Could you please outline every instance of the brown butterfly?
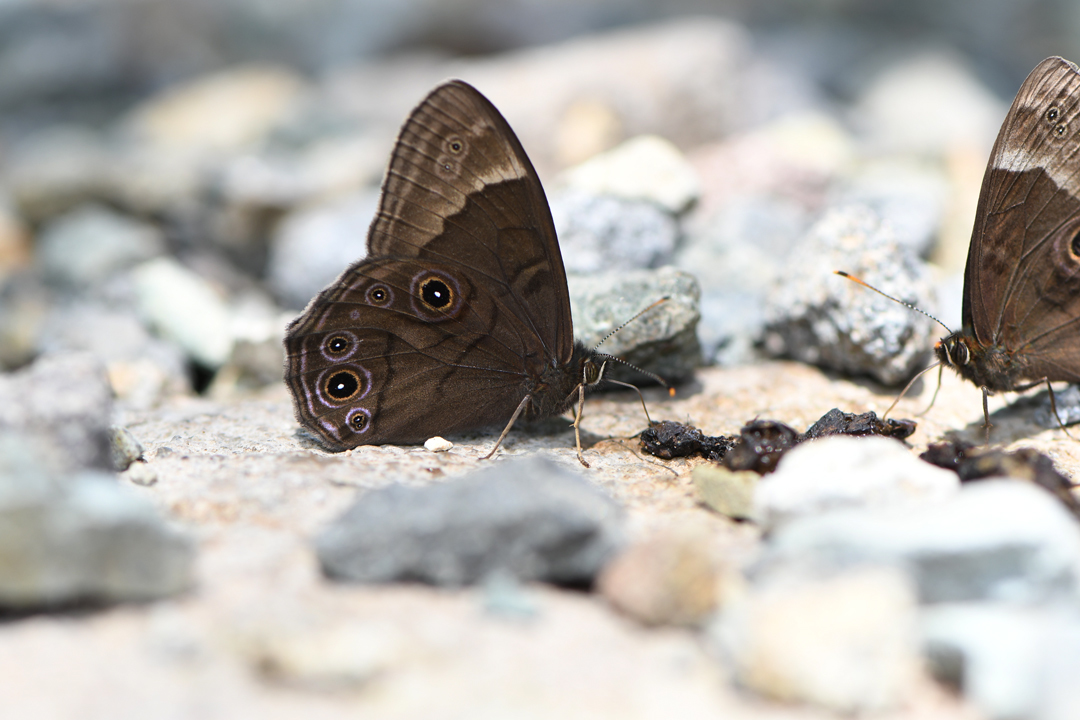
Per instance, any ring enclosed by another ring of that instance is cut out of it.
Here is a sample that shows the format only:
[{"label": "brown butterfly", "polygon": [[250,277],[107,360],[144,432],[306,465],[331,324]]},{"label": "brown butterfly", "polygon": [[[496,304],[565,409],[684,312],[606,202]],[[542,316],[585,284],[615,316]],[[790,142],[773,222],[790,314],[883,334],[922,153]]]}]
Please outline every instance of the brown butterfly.
[{"label": "brown butterfly", "polygon": [[[465,82],[451,81],[436,87],[407,118],[397,139],[384,180],[379,208],[367,235],[368,255],[316,296],[287,330],[285,380],[293,395],[297,418],[332,451],[368,444],[420,442],[430,437],[496,425],[505,425],[490,458],[518,417],[539,418],[564,412],[578,399],[574,427],[577,434],[585,388],[600,381],[608,356],[590,351],[574,340],[567,281],[550,210],[538,176],[508,123],[485,97]],[[578,435],[578,457],[585,466]]]},{"label": "brown butterfly", "polygon": [[961,329],[942,339],[934,349],[939,360],[982,389],[984,415],[989,433],[988,394],[1003,391],[1021,391],[1051,381],[1080,382],[1080,71],[1075,64],[1054,56],[1041,62],[1029,75],[1018,92],[998,134],[985,172],[966,266]]}]

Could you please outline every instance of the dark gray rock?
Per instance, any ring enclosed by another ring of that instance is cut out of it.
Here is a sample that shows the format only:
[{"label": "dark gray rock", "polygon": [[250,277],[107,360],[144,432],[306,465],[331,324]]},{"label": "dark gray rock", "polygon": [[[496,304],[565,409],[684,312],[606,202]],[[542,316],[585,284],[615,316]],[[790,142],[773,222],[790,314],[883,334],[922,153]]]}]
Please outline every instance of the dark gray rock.
[{"label": "dark gray rock", "polygon": [[778,530],[771,538],[761,571],[767,575],[770,566],[781,567],[785,564],[832,567],[861,563],[892,563],[907,569],[917,586],[922,604],[987,600],[1031,603],[1055,600],[1074,602],[1080,597],[1080,526],[1059,501],[1042,489],[1020,480],[988,480],[964,485],[950,500],[910,510],[838,511],[794,521]]},{"label": "dark gray rock", "polygon": [[552,195],[550,202],[566,271],[580,274],[657,267],[669,261],[679,236],[679,229],[675,218],[655,203],[594,194],[579,190],[569,190]]},{"label": "dark gray rock", "polygon": [[40,231],[37,242],[37,260],[46,277],[62,285],[84,288],[100,284],[116,273],[164,253],[165,249],[164,235],[158,227],[121,215],[98,205],[86,205],[57,218],[44,226]]},{"label": "dark gray rock", "polygon": [[588,584],[622,543],[622,513],[617,504],[598,488],[576,474],[540,458],[498,462],[463,479],[420,488],[396,485],[368,492],[316,539],[316,551],[325,573],[333,578],[368,583],[416,581],[446,586],[470,585],[500,572],[523,581],[534,580],[573,585]]},{"label": "dark gray rock", "polygon": [[768,354],[792,358],[849,374],[867,375],[889,385],[902,383],[925,365],[934,340],[942,333],[928,317],[834,274],[838,270],[846,271],[886,293],[931,312],[935,304],[928,270],[908,246],[898,242],[892,229],[872,211],[862,206],[847,206],[829,211],[792,250],[769,298],[762,344]]},{"label": "dark gray rock", "polygon": [[26,369],[0,376],[0,431],[18,431],[39,436],[51,446],[62,466],[72,471],[85,468],[111,470],[113,466],[109,426],[112,407],[112,392],[103,368],[97,359],[85,352],[43,357]]},{"label": "dark gray rock", "polygon": [[[670,383],[690,378],[702,359],[696,331],[700,316],[698,308],[700,290],[693,276],[670,267],[656,270],[642,270],[591,276],[572,276],[568,279],[574,320],[575,338],[588,347],[623,359],[639,367],[657,374]],[[635,384],[649,382],[641,374],[618,363],[609,363],[604,376]],[[630,320],[637,313],[663,297],[670,298],[630,322],[602,345],[596,345],[614,329]]]},{"label": "dark gray rock", "polygon": [[189,538],[163,522],[152,504],[119,485],[113,475],[95,471],[67,472],[54,447],[40,437],[0,428],[0,608],[25,609],[89,602],[142,601],[172,595],[189,587],[192,580],[193,545]]}]

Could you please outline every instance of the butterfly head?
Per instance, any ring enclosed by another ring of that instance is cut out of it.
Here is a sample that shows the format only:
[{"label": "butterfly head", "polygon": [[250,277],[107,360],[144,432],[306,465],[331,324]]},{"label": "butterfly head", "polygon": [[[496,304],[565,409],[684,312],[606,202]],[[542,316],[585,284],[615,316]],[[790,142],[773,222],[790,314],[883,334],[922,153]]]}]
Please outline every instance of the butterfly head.
[{"label": "butterfly head", "polygon": [[959,371],[970,364],[972,355],[969,345],[972,338],[962,330],[952,333],[938,342],[935,347],[935,353],[941,362]]}]

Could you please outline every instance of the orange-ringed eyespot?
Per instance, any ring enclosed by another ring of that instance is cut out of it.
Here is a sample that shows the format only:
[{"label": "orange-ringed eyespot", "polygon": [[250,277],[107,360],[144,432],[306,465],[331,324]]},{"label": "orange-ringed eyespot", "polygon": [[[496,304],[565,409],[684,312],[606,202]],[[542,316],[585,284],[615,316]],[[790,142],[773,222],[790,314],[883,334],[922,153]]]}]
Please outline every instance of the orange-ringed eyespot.
[{"label": "orange-ringed eyespot", "polygon": [[420,295],[423,302],[429,307],[438,310],[448,307],[453,301],[453,295],[451,290],[447,284],[437,277],[430,277],[421,282],[420,287]]},{"label": "orange-ringed eyespot", "polygon": [[387,304],[391,300],[391,295],[388,289],[382,285],[375,285],[368,289],[366,296],[370,304],[381,306]]},{"label": "orange-ringed eyespot", "polygon": [[334,335],[328,339],[325,346],[328,352],[334,355],[339,355],[345,352],[350,347],[350,343],[347,337],[340,335]]},{"label": "orange-ringed eyespot", "polygon": [[356,373],[349,370],[342,370],[335,373],[328,378],[325,385],[325,390],[327,394],[336,401],[344,401],[351,398],[357,394],[361,386],[359,378]]}]

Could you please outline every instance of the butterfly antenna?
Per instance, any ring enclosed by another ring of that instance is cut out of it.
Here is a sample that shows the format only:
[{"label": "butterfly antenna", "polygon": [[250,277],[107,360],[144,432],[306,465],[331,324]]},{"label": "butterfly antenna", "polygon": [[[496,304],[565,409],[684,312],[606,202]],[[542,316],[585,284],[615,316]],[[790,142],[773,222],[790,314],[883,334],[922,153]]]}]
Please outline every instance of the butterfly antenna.
[{"label": "butterfly antenna", "polygon": [[[650,310],[665,302],[671,300],[670,296],[666,296],[659,299],[641,310],[633,316],[611,331],[598,342],[594,348],[594,350],[628,325]],[[611,356],[607,356],[620,362],[624,362]],[[636,369],[640,371],[640,368],[633,368]],[[628,363],[624,363],[631,367]],[[643,373],[648,375],[650,373]]]},{"label": "butterfly antenna", "polygon": [[943,327],[950,335],[953,331],[946,325],[936,317],[910,303],[890,295],[877,288],[846,272],[838,270],[835,273],[873,291],[886,298],[902,305],[927,317]]},{"label": "butterfly antenna", "polygon": [[[603,354],[596,354],[597,357],[607,361],[617,362],[631,368],[640,373],[653,379],[666,388],[667,388],[670,396],[674,396],[675,391],[663,378],[656,374],[636,366],[620,358],[611,355]],[[642,394],[639,388],[632,384],[609,378],[603,378],[605,381],[633,389],[638,394],[649,425],[653,425],[650,417]]]},{"label": "butterfly antenna", "polygon": [[[598,353],[598,357],[625,365],[642,374],[653,379],[668,390],[670,396],[675,396],[675,389],[672,387],[657,374],[647,371],[613,355]],[[646,307],[611,331],[594,346],[594,350],[628,325],[650,310],[670,300],[670,296],[664,296]],[[641,397],[640,390],[631,384],[605,378],[610,382],[634,388]],[[644,408],[644,401],[642,396],[642,403]],[[647,408],[645,412],[648,418]]]}]

